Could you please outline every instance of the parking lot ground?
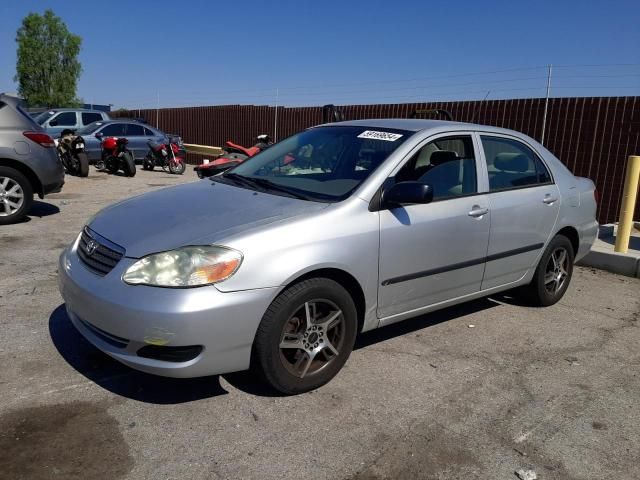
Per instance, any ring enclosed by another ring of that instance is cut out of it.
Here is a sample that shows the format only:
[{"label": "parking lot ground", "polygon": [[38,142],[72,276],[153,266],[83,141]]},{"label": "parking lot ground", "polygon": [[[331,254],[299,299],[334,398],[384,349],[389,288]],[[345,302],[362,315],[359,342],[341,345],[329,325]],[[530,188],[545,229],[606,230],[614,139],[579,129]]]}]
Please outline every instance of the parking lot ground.
[{"label": "parking lot ground", "polygon": [[[104,205],[138,193],[196,179],[190,168],[183,177],[139,170],[133,179],[98,174],[92,169],[89,179],[69,177],[62,192],[37,203],[30,221],[0,229],[0,479],[291,479],[512,479],[519,468],[533,469],[540,479],[640,479],[640,280],[577,267],[568,293],[558,305],[544,309],[523,307],[504,295],[448,309],[363,335],[343,371],[331,382],[317,391],[293,397],[275,396],[246,373],[187,380],[166,379],[138,373],[118,364],[89,345],[69,323],[56,286],[56,262],[61,249],[75,238],[86,220]],[[184,205],[185,216],[195,206]]]}]

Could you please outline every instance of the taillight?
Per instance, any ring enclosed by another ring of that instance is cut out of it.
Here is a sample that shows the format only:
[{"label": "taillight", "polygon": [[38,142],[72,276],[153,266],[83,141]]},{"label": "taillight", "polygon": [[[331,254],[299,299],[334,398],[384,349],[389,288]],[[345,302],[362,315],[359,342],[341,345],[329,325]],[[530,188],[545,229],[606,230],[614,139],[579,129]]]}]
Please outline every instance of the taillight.
[{"label": "taillight", "polygon": [[51,148],[55,147],[54,140],[48,134],[40,132],[28,131],[24,131],[23,135],[31,140],[36,143],[46,148]]}]

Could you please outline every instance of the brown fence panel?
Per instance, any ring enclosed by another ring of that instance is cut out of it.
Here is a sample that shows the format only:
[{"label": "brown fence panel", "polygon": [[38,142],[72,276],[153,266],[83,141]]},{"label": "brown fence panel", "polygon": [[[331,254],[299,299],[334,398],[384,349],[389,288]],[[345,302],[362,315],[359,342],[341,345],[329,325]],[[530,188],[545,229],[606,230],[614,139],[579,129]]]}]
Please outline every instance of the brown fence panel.
[{"label": "brown fence panel", "polygon": [[[544,145],[562,161],[577,175],[589,177],[595,182],[599,192],[598,218],[601,224],[617,220],[626,161],[629,155],[640,154],[640,97],[589,97],[585,98],[554,98],[549,100]],[[276,121],[276,108],[271,106],[235,105],[193,107],[120,111],[113,113],[117,117],[141,117],[164,131],[180,134],[187,143],[221,146],[228,139],[244,145],[252,145],[257,135],[263,133],[274,134]],[[342,106],[346,119],[377,118],[407,118],[417,109],[443,108],[452,112],[455,120],[497,126],[517,130],[539,140],[541,136],[545,98],[480,101],[440,102],[403,104],[350,105]],[[277,107],[277,136],[280,140],[301,130],[322,122],[322,107]],[[189,163],[200,163],[202,156],[188,154]],[[640,213],[640,199],[635,210]]]}]

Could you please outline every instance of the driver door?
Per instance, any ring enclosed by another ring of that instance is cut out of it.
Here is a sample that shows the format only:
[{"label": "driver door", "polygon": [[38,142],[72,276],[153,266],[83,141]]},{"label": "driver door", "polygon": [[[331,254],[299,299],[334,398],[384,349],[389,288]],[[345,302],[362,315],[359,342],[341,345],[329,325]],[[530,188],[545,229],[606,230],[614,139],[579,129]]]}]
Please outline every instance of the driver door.
[{"label": "driver door", "polygon": [[483,170],[480,169],[474,135],[470,133],[440,136],[426,142],[406,162],[389,182],[418,181],[431,185],[434,192],[433,202],[426,204],[407,205],[380,211],[380,238],[378,316],[382,318],[381,324],[394,322],[389,317],[425,307],[479,291],[482,283],[489,238],[490,216],[488,198],[482,191],[486,190]]}]

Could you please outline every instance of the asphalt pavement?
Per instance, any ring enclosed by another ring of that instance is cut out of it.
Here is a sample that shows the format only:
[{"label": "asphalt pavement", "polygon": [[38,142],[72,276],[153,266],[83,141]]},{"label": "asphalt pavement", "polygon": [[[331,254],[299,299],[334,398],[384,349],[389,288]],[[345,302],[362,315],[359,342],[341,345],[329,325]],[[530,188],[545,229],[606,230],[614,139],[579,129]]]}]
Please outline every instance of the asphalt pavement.
[{"label": "asphalt pavement", "polygon": [[[525,307],[506,295],[483,299],[421,317],[363,335],[343,371],[330,384],[306,395],[279,397],[246,373],[186,380],[169,379],[142,374],[120,365],[88,344],[69,323],[56,284],[56,262],[61,249],[74,240],[87,219],[105,205],[133,195],[196,179],[191,168],[182,176],[140,170],[134,179],[97,173],[92,167],[89,179],[69,177],[63,191],[37,203],[28,222],[0,228],[0,479],[300,479],[516,479],[515,470],[532,469],[540,479],[640,479],[640,280],[582,267],[576,268],[570,288],[561,303],[545,309]],[[185,216],[193,205],[184,205]]]}]

